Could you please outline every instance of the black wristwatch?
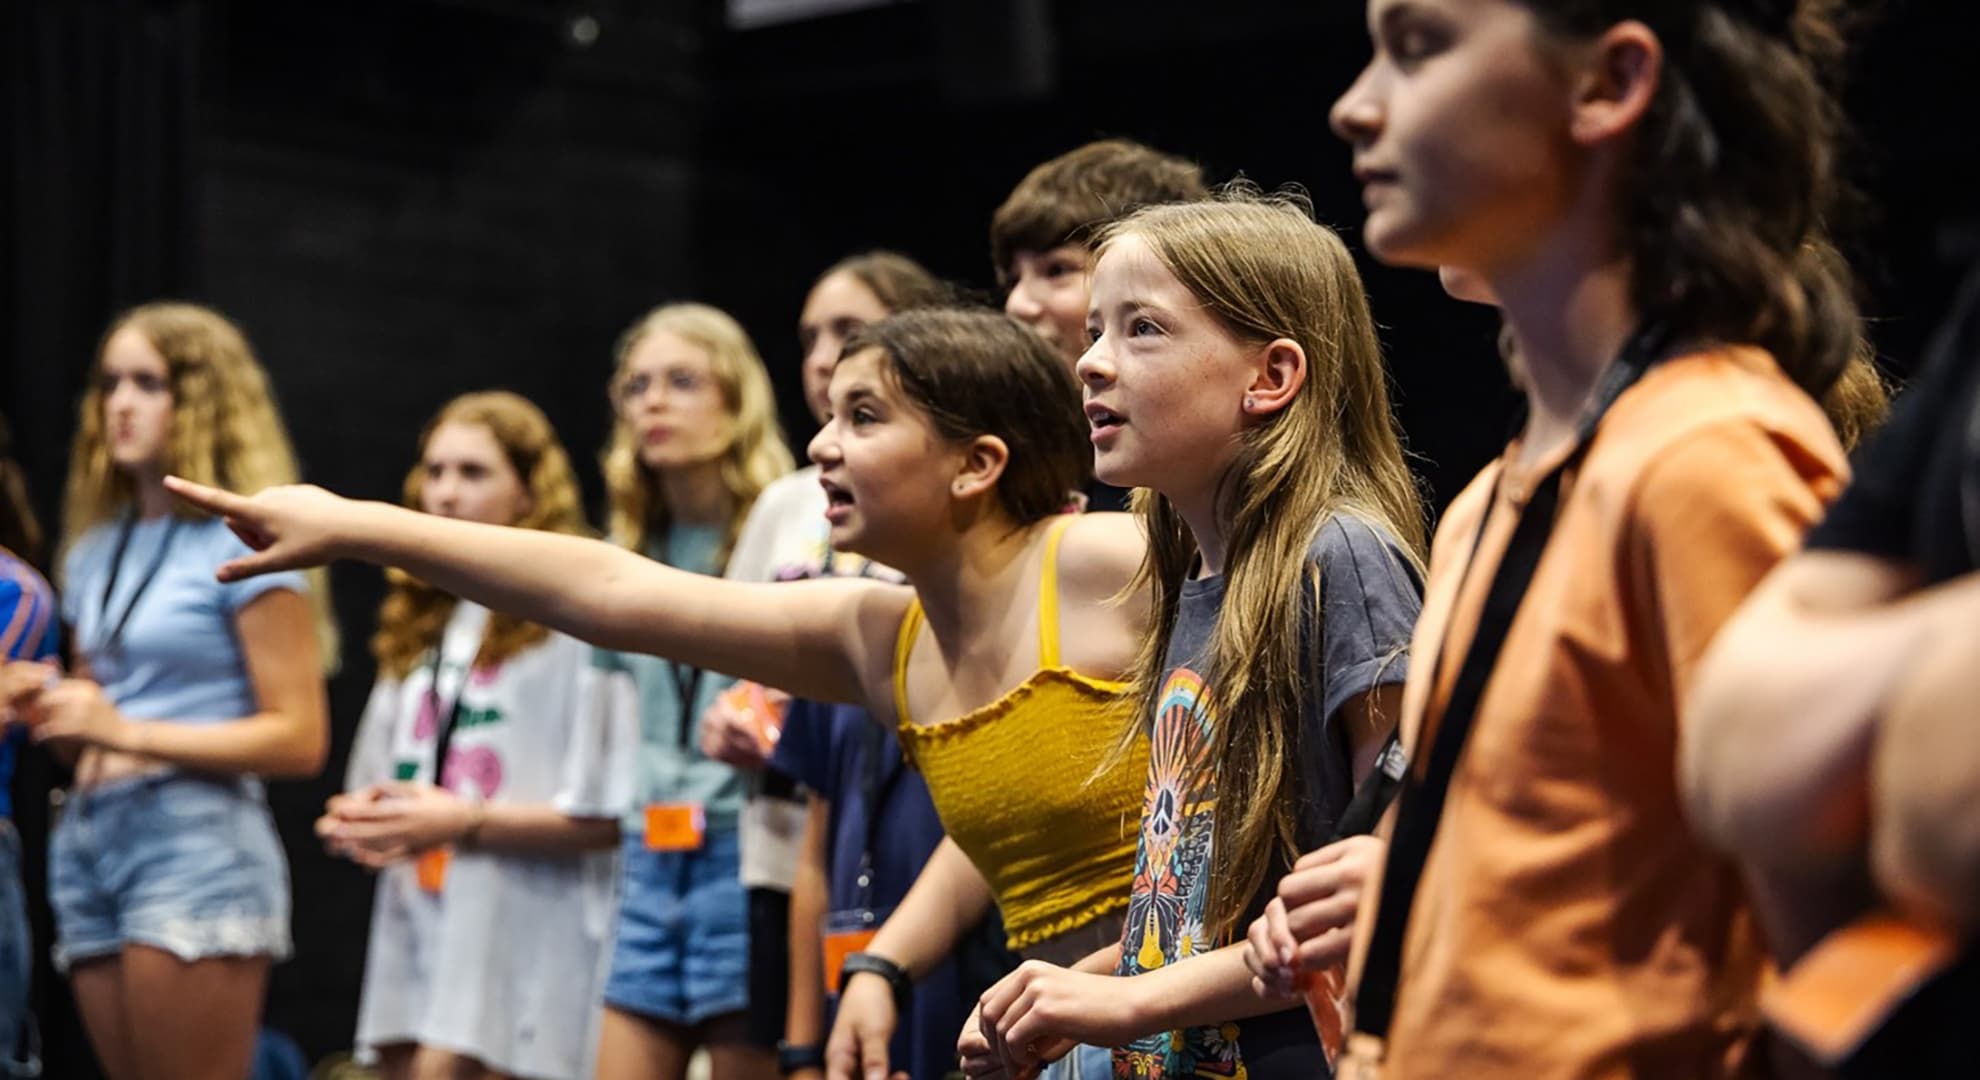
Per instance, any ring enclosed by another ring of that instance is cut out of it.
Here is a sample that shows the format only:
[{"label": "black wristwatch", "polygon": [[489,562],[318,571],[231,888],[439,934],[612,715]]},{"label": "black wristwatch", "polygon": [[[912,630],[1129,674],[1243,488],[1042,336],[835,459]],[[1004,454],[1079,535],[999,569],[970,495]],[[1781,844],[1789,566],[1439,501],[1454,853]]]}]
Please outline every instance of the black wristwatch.
[{"label": "black wristwatch", "polygon": [[778,1066],[781,1075],[789,1076],[797,1072],[809,1069],[823,1069],[825,1065],[824,1047],[820,1044],[792,1045],[780,1039],[777,1044]]},{"label": "black wristwatch", "polygon": [[842,994],[852,975],[863,973],[873,974],[884,978],[891,986],[897,1012],[906,1013],[912,995],[913,983],[907,971],[894,962],[876,954],[864,952],[855,952],[847,956],[842,965],[839,982]]}]

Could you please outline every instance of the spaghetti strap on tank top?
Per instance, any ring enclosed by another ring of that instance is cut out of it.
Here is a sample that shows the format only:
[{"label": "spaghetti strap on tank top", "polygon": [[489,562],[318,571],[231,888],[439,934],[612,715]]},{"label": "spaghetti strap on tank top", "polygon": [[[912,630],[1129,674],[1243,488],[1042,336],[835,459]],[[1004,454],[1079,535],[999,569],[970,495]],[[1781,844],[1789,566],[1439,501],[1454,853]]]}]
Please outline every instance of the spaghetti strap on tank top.
[{"label": "spaghetti strap on tank top", "polygon": [[[1040,671],[1061,668],[1058,604],[1058,553],[1063,534],[1073,519],[1073,515],[1063,515],[1048,527],[1039,575],[1038,612],[1038,666]],[[918,595],[910,604],[897,633],[893,670],[893,689],[897,720],[904,725],[912,722],[908,705],[906,679],[907,665],[915,641],[925,617]]]}]

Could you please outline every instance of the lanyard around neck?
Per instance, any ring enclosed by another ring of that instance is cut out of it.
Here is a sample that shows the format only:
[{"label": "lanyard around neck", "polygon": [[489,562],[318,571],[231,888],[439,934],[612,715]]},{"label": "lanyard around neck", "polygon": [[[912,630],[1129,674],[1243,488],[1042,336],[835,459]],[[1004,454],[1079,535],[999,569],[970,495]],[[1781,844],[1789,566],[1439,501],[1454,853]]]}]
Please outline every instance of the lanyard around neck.
[{"label": "lanyard around neck", "polygon": [[[1356,998],[1356,1031],[1386,1039],[1392,1021],[1406,928],[1424,866],[1442,817],[1448,790],[1478,708],[1508,632],[1544,552],[1554,526],[1563,476],[1586,455],[1601,421],[1618,398],[1664,356],[1672,336],[1662,323],[1651,321],[1641,325],[1600,379],[1577,428],[1577,442],[1564,459],[1541,479],[1519,514],[1512,538],[1496,570],[1477,625],[1436,728],[1424,769],[1405,772],[1393,835],[1388,848],[1376,920]],[[1499,499],[1497,482],[1457,590],[1460,594],[1475,564],[1485,530]],[[1439,685],[1449,650],[1447,625],[1445,643],[1431,668],[1432,686]]]},{"label": "lanyard around neck", "polygon": [[115,587],[119,581],[125,557],[137,524],[137,514],[134,507],[126,515],[123,521],[99,607],[99,621],[104,628],[97,643],[89,652],[94,657],[109,655],[119,649],[124,632],[135,609],[161,570],[169,554],[177,530],[182,521],[175,516],[170,518],[153,559],[136,585],[118,617],[113,622],[109,613]]}]

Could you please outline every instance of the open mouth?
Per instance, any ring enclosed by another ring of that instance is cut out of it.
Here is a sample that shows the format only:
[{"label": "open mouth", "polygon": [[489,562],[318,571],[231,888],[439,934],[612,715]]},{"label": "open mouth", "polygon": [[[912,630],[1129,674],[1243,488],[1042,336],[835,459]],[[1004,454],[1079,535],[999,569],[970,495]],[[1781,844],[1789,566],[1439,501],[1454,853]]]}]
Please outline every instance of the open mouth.
[{"label": "open mouth", "polygon": [[826,496],[827,504],[826,515],[829,520],[835,522],[842,518],[852,507],[855,501],[850,491],[821,476],[820,485]]},{"label": "open mouth", "polygon": [[1093,435],[1097,438],[1104,434],[1108,434],[1125,425],[1126,418],[1098,402],[1088,402],[1085,407],[1085,413],[1092,428]]}]

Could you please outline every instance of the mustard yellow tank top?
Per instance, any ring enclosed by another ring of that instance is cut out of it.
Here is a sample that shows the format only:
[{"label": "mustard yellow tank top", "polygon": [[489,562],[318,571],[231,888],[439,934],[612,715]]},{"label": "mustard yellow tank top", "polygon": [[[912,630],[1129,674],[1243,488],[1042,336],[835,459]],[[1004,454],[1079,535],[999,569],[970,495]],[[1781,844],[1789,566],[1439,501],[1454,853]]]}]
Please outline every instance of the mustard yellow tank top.
[{"label": "mustard yellow tank top", "polygon": [[906,758],[920,770],[945,829],[985,876],[1000,907],[1010,948],[1020,949],[1071,931],[1128,904],[1147,769],[1147,741],[1104,775],[1094,776],[1125,722],[1126,684],[1090,678],[1062,665],[1059,654],[1056,558],[1067,519],[1050,526],[1039,583],[1039,670],[1000,698],[954,719],[926,725],[913,723],[906,696],[907,662],[924,616],[918,600],[910,605],[899,630],[893,670],[900,743]]}]

